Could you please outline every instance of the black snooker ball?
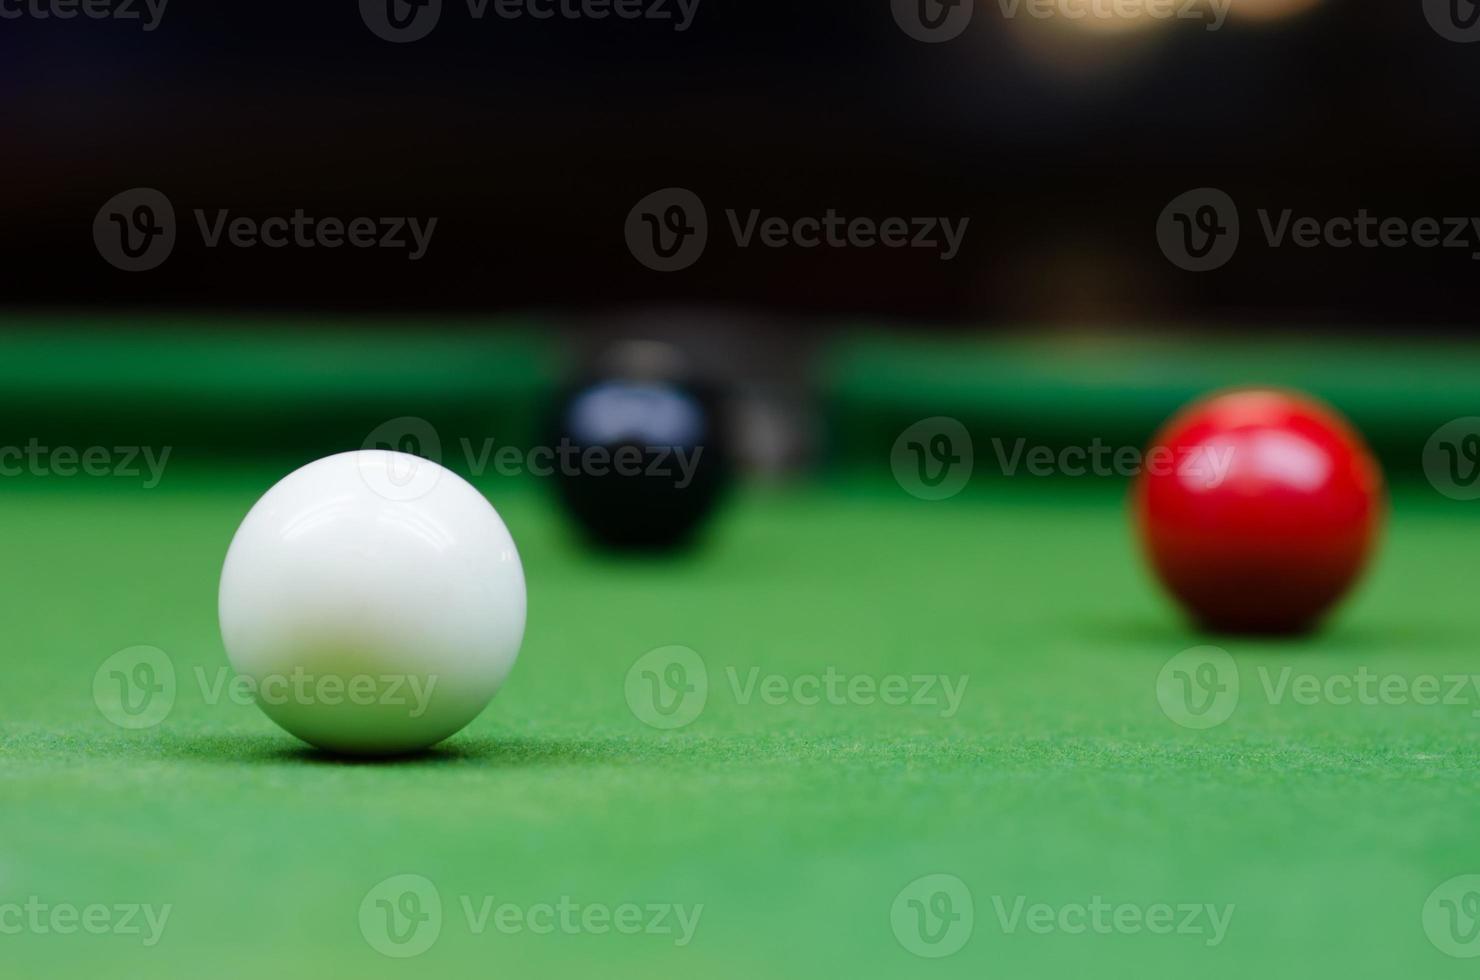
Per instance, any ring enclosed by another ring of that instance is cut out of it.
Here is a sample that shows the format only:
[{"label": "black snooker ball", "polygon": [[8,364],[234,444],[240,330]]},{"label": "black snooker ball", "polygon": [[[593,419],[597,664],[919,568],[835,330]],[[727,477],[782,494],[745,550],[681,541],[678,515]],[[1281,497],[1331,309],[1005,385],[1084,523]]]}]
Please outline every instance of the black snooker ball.
[{"label": "black snooker ball", "polygon": [[664,552],[679,549],[696,541],[728,485],[732,468],[716,395],[695,383],[649,377],[617,375],[588,381],[567,392],[556,412],[557,481],[564,505],[586,538],[597,547],[626,552]]}]

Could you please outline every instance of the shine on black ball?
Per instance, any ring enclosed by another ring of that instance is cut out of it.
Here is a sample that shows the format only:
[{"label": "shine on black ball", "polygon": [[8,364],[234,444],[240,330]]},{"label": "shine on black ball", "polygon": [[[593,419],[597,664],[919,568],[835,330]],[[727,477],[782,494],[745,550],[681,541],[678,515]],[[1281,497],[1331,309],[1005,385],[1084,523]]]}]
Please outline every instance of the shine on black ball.
[{"label": "shine on black ball", "polygon": [[671,551],[692,543],[713,513],[730,480],[732,466],[716,397],[696,385],[668,380],[619,376],[586,383],[569,392],[558,408],[555,445],[561,461],[556,477],[564,503],[585,536],[597,546],[620,551]]}]

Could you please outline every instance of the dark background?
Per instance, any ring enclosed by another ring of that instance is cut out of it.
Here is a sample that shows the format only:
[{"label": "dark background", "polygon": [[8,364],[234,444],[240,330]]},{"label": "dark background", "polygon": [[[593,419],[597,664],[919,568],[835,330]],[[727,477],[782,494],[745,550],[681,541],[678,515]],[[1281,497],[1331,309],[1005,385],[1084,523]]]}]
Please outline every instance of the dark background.
[{"label": "dark background", "polygon": [[[1480,213],[1474,182],[1480,46],[1447,42],[1428,26],[1421,2],[1238,0],[1221,31],[1187,20],[1107,33],[1001,14],[996,0],[980,0],[967,33],[945,44],[921,44],[900,31],[885,0],[703,0],[686,33],[654,20],[472,20],[463,0],[449,0],[437,30],[418,43],[393,45],[371,34],[354,3],[173,2],[153,33],[133,21],[0,19],[0,250],[7,304],[19,309],[306,310],[400,313],[610,312],[671,306],[785,315],[789,323],[865,319],[960,327],[1073,323],[1469,329],[1480,268],[1467,250],[1242,248],[1230,265],[1205,275],[1180,272],[1158,250],[1153,227],[1163,206],[1182,190],[1213,185],[1234,196],[1250,236],[1257,207],[1314,215],[1457,216]],[[91,244],[92,217],[110,196],[137,185],[162,189],[183,216],[197,206],[245,214],[422,215],[441,219],[427,258],[351,250],[205,250],[191,232],[161,269],[128,275],[103,263]],[[964,251],[952,263],[920,250],[736,249],[717,234],[700,264],[672,275],[647,271],[626,252],[622,222],[639,197],[669,185],[697,191],[718,228],[728,207],[782,215],[970,216]]]}]

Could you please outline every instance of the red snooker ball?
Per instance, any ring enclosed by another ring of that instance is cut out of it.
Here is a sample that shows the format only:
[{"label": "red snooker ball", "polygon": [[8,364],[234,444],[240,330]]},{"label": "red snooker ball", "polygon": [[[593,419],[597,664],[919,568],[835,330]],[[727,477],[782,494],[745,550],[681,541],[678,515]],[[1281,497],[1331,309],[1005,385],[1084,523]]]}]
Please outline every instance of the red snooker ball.
[{"label": "red snooker ball", "polygon": [[1373,552],[1385,511],[1381,468],[1355,429],[1328,406],[1293,392],[1250,388],[1217,394],[1186,407],[1155,436],[1134,491],[1134,506],[1141,542],[1157,577],[1203,627],[1220,632],[1291,633],[1313,628],[1359,577]]}]

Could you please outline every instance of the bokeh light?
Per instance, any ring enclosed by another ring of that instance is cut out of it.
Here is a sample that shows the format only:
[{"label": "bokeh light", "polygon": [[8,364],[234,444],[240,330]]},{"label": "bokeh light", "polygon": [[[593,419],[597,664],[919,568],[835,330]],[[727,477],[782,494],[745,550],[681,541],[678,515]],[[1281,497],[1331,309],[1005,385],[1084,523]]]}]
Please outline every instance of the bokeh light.
[{"label": "bokeh light", "polygon": [[1322,0],[1231,0],[1229,14],[1231,18],[1252,21],[1274,21],[1302,14],[1318,6]]}]

